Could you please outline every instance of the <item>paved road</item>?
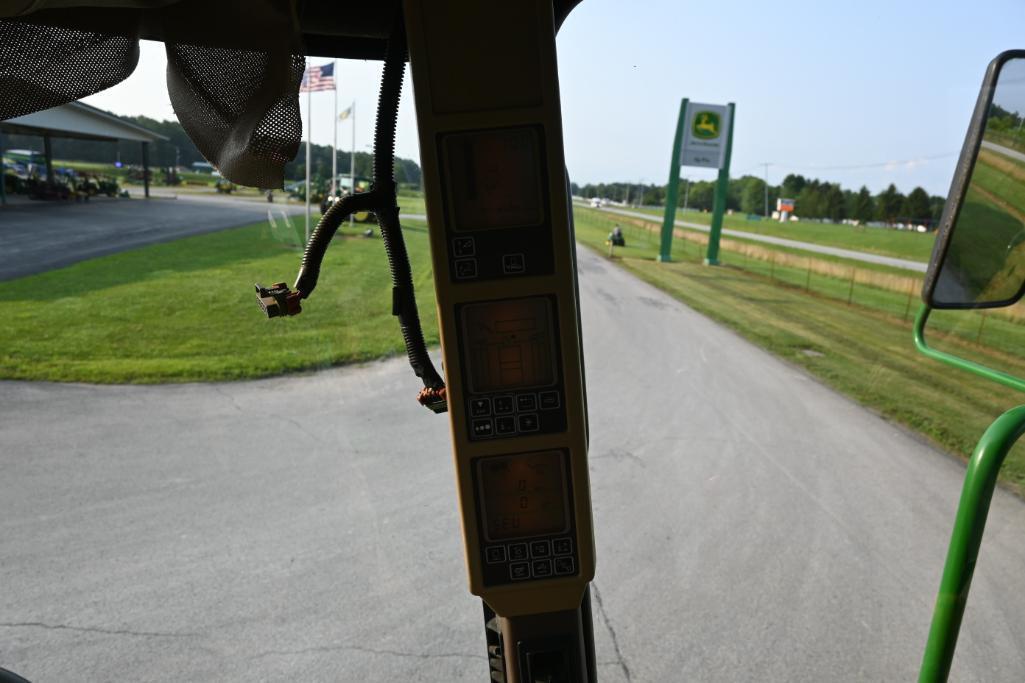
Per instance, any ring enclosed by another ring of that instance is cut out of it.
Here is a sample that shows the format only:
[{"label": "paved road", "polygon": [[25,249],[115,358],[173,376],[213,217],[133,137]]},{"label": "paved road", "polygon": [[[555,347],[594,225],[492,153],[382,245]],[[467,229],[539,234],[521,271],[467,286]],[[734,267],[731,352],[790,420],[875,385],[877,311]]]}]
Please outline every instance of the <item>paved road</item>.
[{"label": "paved road", "polygon": [[[303,204],[278,202],[272,205],[261,201],[218,196],[174,195],[156,192],[150,200],[120,200],[96,199],[88,203],[26,202],[0,207],[0,282],[69,265],[81,261],[148,245],[231,228],[267,219],[268,211],[279,221],[283,215],[303,215]],[[426,220],[426,216],[413,214],[402,216],[412,220]]]},{"label": "paved road", "polygon": [[[754,241],[835,256],[848,259],[923,272],[927,270],[927,263],[885,256],[864,252],[840,248],[725,228],[721,231],[724,235],[737,237]],[[654,222],[661,220],[652,215],[613,207],[602,207],[604,211]],[[709,226],[682,220],[676,220],[675,225],[708,232]]]},{"label": "paved road", "polygon": [[1013,149],[985,140],[981,141],[981,146],[990,150],[1009,157],[1021,162],[1025,163],[1025,154]]},{"label": "paved road", "polygon": [[183,237],[217,231],[266,219],[269,207],[277,214],[284,212],[292,214],[302,211],[298,205],[270,204],[240,200],[183,196],[177,199],[163,198],[120,200],[100,198],[86,203],[40,202],[19,203],[0,208],[0,281],[46,271],[88,259],[155,243],[172,241]]},{"label": "paved road", "polygon": [[[487,677],[479,605],[466,593],[446,422],[415,405],[416,383],[402,358],[353,368],[239,384],[113,387],[0,382],[0,662],[37,681],[484,681]],[[601,681],[901,681],[916,676],[964,467],[589,252],[580,253],[592,424],[591,464],[598,551],[596,635]],[[1024,504],[997,492],[953,674],[958,681],[1025,680]]]}]

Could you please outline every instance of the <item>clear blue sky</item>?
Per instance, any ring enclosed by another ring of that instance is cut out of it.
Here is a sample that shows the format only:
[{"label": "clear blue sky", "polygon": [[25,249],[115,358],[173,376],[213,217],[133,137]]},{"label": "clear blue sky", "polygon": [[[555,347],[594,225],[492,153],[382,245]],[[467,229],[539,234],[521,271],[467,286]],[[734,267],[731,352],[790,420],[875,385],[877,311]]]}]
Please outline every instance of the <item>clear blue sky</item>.
[{"label": "clear blue sky", "polygon": [[[812,2],[722,2],[683,0],[584,0],[567,19],[558,39],[567,164],[575,182],[626,181],[666,182],[671,142],[680,97],[711,103],[736,102],[737,110],[732,175],[765,173],[761,163],[770,161],[769,178],[774,185],[789,171],[879,191],[892,181],[905,193],[918,184],[934,194],[945,194],[986,64],[1001,50],[1025,46],[1025,3],[1020,0]],[[164,84],[162,46],[146,43],[138,71],[127,83],[86,101],[119,113],[171,118]],[[371,138],[379,63],[339,62],[341,108],[357,101],[357,148],[366,150]],[[411,93],[406,85],[396,152],[419,159]],[[331,143],[332,95],[314,94],[313,141]],[[339,147],[348,150],[352,128],[347,121],[339,126]],[[707,171],[683,168],[683,176],[710,177]]]}]

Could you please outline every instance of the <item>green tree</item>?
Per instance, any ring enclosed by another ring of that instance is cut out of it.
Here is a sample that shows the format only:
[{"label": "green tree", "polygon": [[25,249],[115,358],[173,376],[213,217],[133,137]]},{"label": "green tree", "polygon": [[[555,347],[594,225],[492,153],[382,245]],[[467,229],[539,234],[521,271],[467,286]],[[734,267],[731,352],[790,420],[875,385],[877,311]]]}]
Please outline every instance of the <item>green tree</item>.
[{"label": "green tree", "polygon": [[863,223],[867,223],[875,218],[876,208],[871,194],[866,186],[862,186],[856,195],[853,204],[853,208],[850,213],[851,217]]},{"label": "green tree", "polygon": [[930,199],[928,194],[922,187],[915,187],[908,195],[903,202],[901,211],[902,217],[918,223],[928,223],[931,217],[931,213]]},{"label": "green tree", "polygon": [[903,204],[904,198],[892,182],[878,197],[876,203],[876,215],[878,219],[888,224],[895,223],[899,217]]},{"label": "green tree", "polygon": [[741,194],[740,205],[741,212],[749,214],[757,214],[762,215],[764,211],[766,183],[761,179],[752,177],[749,181],[745,183]]}]

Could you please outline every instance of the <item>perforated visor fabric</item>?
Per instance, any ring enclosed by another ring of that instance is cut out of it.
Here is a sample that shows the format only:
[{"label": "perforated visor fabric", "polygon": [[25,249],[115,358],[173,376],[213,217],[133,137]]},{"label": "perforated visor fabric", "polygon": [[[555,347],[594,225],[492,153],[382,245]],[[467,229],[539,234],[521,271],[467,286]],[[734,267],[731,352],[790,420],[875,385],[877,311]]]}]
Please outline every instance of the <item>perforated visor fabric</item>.
[{"label": "perforated visor fabric", "polygon": [[0,20],[0,121],[47,109],[91,95],[121,82],[135,70],[139,54],[138,41],[132,38],[4,20]]},{"label": "perforated visor fabric", "polygon": [[283,185],[284,166],[297,155],[302,129],[297,93],[305,65],[304,56],[282,52],[260,52],[207,47],[167,44],[167,83],[172,104],[180,122],[201,153],[226,177],[236,183],[264,188],[277,188]]}]

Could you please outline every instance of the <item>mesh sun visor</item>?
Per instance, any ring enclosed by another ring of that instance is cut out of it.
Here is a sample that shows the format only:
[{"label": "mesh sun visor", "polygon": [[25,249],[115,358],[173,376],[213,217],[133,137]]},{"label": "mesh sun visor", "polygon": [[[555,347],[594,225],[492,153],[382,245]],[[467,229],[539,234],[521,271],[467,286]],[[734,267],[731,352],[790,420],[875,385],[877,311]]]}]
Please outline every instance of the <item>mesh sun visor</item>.
[{"label": "mesh sun visor", "polygon": [[277,188],[283,185],[284,165],[296,156],[302,131],[298,99],[298,90],[305,66],[304,57],[283,51],[261,52],[183,45],[167,44],[167,84],[172,104],[180,122],[201,153],[227,178],[239,184],[265,188]]},{"label": "mesh sun visor", "polygon": [[139,54],[138,41],[133,38],[11,21],[0,20],[0,121],[47,109],[91,95],[123,81],[135,69]]}]

